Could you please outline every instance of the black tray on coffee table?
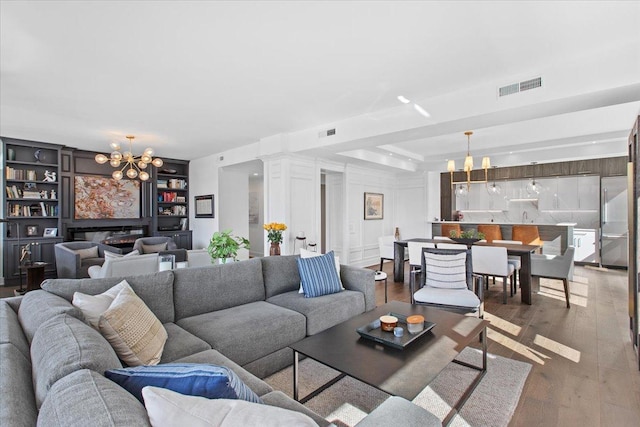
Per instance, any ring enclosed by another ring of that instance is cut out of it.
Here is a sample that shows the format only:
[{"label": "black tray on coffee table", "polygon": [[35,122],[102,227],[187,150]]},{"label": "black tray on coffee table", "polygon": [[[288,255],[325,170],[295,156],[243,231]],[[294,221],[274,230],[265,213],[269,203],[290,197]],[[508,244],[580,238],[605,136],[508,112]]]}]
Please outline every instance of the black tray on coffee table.
[{"label": "black tray on coffee table", "polygon": [[402,350],[408,345],[413,342],[421,336],[430,331],[437,324],[425,320],[423,330],[415,334],[409,334],[407,326],[407,316],[400,314],[391,312],[386,314],[398,318],[398,326],[402,327],[404,331],[403,335],[400,337],[396,337],[393,332],[389,332],[381,330],[381,323],[379,318],[368,324],[356,329],[362,338],[373,340],[381,344]]}]

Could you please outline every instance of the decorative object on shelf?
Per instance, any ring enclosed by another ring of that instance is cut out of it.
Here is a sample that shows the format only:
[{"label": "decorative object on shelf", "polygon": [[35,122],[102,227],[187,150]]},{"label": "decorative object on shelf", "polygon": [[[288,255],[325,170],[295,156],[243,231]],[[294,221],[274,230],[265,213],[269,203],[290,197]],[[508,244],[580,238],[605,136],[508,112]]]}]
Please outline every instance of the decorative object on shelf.
[{"label": "decorative object on shelf", "polygon": [[36,225],[29,225],[28,227],[27,225],[26,232],[27,236],[33,237],[34,236],[38,236],[39,234],[39,227]]},{"label": "decorative object on shelf", "polygon": [[50,199],[54,199],[55,200],[57,196],[56,191],[52,189],[50,192]]},{"label": "decorative object on shelf", "polygon": [[[467,176],[466,185],[467,183],[467,191],[470,187],[471,183],[488,183],[488,174],[487,172],[490,167],[490,158],[486,156],[482,158],[482,168],[484,171],[485,179],[482,181],[472,181],[470,176],[473,169],[473,158],[470,153],[470,136],[474,133],[471,131],[467,131],[464,133],[467,137],[468,146],[463,169]],[[448,160],[447,167],[448,172],[450,172],[451,182],[452,187],[457,184],[464,184],[464,181],[460,182],[455,182],[453,179],[453,173],[456,171],[455,162],[454,160]]]},{"label": "decorative object on shelf", "polygon": [[10,161],[15,161],[15,150],[11,148],[8,148],[7,153],[7,160]]},{"label": "decorative object on shelf", "polygon": [[364,192],[364,220],[372,220],[383,219],[384,201],[384,195],[379,193],[372,193]]},{"label": "decorative object on shelf", "polygon": [[56,237],[57,235],[57,228],[45,228],[44,231],[43,237]]},{"label": "decorative object on shelf", "polygon": [[394,237],[396,241],[399,240],[400,240],[400,236],[399,227],[395,227],[395,230]]},{"label": "decorative object on shelf", "polygon": [[119,168],[123,162],[124,164],[121,169],[113,171],[112,176],[115,180],[121,180],[126,172],[127,178],[134,179],[138,176],[141,181],[147,181],[150,177],[149,173],[144,170],[150,164],[158,168],[163,165],[163,160],[159,158],[152,158],[153,152],[152,148],[146,148],[142,154],[138,156],[134,156],[132,145],[135,136],[127,135],[126,137],[129,141],[129,150],[122,153],[120,145],[116,141],[110,144],[113,151],[108,158],[105,154],[96,154],[95,161],[101,165],[109,161],[111,166],[115,168]]},{"label": "decorative object on shelf", "polygon": [[228,259],[237,260],[237,254],[240,249],[250,249],[250,242],[245,237],[233,236],[231,230],[226,230],[224,231],[215,231],[209,243],[208,252],[213,261],[218,260],[218,263],[226,263]]},{"label": "decorative object on shelf", "polygon": [[51,153],[47,150],[39,149],[34,152],[34,156],[37,162],[42,163],[53,163],[51,157]]},{"label": "decorative object on shelf", "polygon": [[56,182],[57,177],[56,176],[56,172],[54,171],[45,170],[43,182]]},{"label": "decorative object on shelf", "polygon": [[213,194],[209,195],[196,196],[194,197],[195,203],[195,218],[203,218],[207,217],[210,218],[214,218],[214,195]]}]

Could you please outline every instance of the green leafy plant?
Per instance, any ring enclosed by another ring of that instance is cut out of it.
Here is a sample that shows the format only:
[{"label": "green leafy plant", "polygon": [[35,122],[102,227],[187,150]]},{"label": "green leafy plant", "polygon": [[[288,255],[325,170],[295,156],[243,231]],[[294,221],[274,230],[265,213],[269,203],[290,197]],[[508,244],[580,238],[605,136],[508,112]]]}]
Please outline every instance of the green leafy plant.
[{"label": "green leafy plant", "polygon": [[236,262],[239,249],[250,249],[250,242],[246,238],[232,235],[232,230],[226,230],[224,231],[215,231],[209,243],[208,251],[213,261],[220,258],[222,263],[226,263],[227,258],[231,258]]},{"label": "green leafy plant", "polygon": [[453,229],[450,233],[450,237],[454,238],[471,239],[477,239],[481,240],[486,238],[485,237],[484,233],[479,232],[475,229],[469,229],[463,231],[458,234],[458,232],[454,230]]}]

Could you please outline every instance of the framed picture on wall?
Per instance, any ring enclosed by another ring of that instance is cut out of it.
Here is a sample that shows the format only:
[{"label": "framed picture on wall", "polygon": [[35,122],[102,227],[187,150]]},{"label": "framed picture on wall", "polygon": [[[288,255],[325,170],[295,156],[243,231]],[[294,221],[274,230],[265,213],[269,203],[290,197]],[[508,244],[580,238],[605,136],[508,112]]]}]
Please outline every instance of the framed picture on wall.
[{"label": "framed picture on wall", "polygon": [[214,195],[204,195],[200,196],[195,196],[195,218],[214,218]]},{"label": "framed picture on wall", "polygon": [[364,192],[364,220],[372,220],[383,219],[384,201],[384,195],[379,193],[372,193]]}]

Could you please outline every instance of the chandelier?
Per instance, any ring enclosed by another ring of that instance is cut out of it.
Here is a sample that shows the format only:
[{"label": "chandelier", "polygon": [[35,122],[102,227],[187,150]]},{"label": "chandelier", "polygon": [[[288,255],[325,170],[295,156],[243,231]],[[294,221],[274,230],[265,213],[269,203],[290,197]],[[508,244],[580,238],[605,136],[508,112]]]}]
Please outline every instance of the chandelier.
[{"label": "chandelier", "polygon": [[105,154],[96,154],[95,161],[99,164],[110,162],[111,167],[120,168],[112,172],[112,177],[116,180],[121,180],[125,173],[128,178],[133,179],[137,177],[142,181],[147,181],[150,177],[149,173],[144,170],[151,164],[156,167],[161,167],[163,164],[163,160],[159,158],[152,158],[153,152],[152,148],[146,148],[141,156],[134,156],[133,151],[132,144],[135,137],[131,135],[125,136],[129,141],[129,150],[121,153],[121,145],[113,141],[110,145],[113,150],[108,158]]},{"label": "chandelier", "polygon": [[470,136],[474,133],[471,131],[467,131],[463,133],[467,136],[467,141],[468,147],[463,169],[467,176],[467,180],[463,181],[455,182],[453,179],[453,174],[456,170],[455,161],[453,160],[448,160],[447,169],[450,173],[451,179],[451,183],[452,187],[457,184],[464,184],[466,181],[467,187],[469,191],[471,183],[487,183],[488,181],[487,177],[488,175],[487,171],[490,167],[490,158],[486,156],[482,158],[482,168],[484,171],[485,178],[481,181],[471,181],[471,172],[473,169],[473,158],[470,153]]}]

